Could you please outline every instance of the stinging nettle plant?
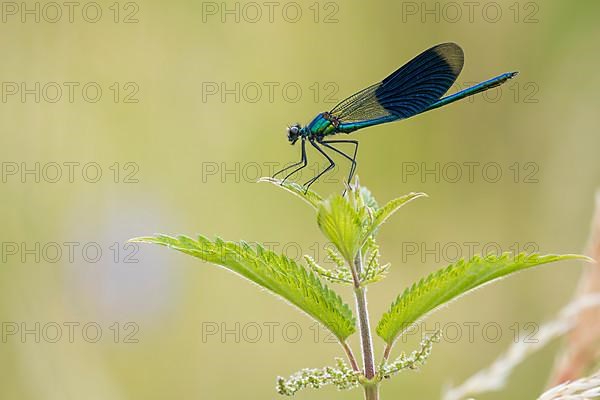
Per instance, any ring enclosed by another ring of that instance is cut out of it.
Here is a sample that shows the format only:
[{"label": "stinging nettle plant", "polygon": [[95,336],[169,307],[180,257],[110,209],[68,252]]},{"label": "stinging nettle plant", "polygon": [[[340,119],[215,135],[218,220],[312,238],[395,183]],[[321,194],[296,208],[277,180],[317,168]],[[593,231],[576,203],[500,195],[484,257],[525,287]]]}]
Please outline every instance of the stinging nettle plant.
[{"label": "stinging nettle plant", "polygon": [[[316,369],[303,369],[287,378],[277,378],[276,390],[280,394],[290,396],[303,389],[332,385],[341,391],[363,386],[365,400],[378,400],[380,382],[403,371],[417,369],[427,361],[434,343],[440,340],[440,331],[423,338],[418,349],[409,354],[402,353],[395,359],[390,358],[395,341],[411,327],[441,306],[485,284],[513,273],[539,265],[567,259],[587,259],[579,255],[568,255],[511,254],[476,256],[468,260],[461,260],[437,271],[412,284],[396,298],[377,324],[376,333],[385,342],[385,349],[380,361],[376,364],[367,303],[367,286],[384,278],[389,269],[389,264],[381,264],[379,250],[375,237],[382,224],[405,204],[426,195],[422,193],[411,193],[393,200],[380,207],[369,191],[356,182],[348,188],[345,195],[336,194],[324,199],[312,191],[307,191],[296,183],[289,183],[265,177],[261,181],[271,182],[303,199],[315,210],[319,228],[336,249],[329,249],[329,258],[337,266],[332,269],[323,267],[310,257],[305,255],[305,265],[257,245],[251,245],[245,242],[231,242],[220,239],[211,240],[201,235],[196,239],[185,236],[174,237],[165,235],[135,238],[130,241],[164,245],[235,272],[291,303],[329,330],[338,340],[345,354],[347,361],[337,357],[333,366]],[[325,283],[351,286],[354,294],[356,316],[347,304]],[[348,343],[349,337],[356,332],[360,335],[362,367]]]}]

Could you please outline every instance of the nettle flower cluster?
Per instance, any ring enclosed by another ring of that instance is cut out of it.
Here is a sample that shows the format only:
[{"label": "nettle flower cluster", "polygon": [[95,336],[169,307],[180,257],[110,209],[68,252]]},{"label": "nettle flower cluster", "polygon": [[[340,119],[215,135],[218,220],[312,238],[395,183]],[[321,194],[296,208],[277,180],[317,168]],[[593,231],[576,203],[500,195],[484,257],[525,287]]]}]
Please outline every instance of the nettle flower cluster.
[{"label": "nettle flower cluster", "polygon": [[[392,215],[409,202],[427,195],[420,193],[410,193],[380,206],[367,188],[356,183],[349,186],[344,195],[332,195],[326,199],[294,183],[287,183],[264,177],[262,181],[271,182],[301,198],[315,210],[317,223],[322,232],[335,248],[327,250],[335,268],[324,268],[309,256],[305,256],[305,265],[258,245],[197,237],[161,235],[137,238],[131,241],[153,243],[163,245],[225,268],[255,283],[300,309],[331,332],[338,339],[347,359],[335,359],[335,366],[313,369],[304,369],[287,378],[278,377],[276,387],[279,394],[290,396],[303,389],[333,385],[341,390],[363,387],[366,400],[378,399],[380,382],[404,370],[413,370],[422,366],[430,355],[433,344],[441,339],[439,331],[424,337],[418,349],[407,355],[403,353],[394,359],[390,359],[393,347],[398,338],[411,327],[441,306],[485,284],[521,270],[560,260],[586,258],[578,255],[564,255],[512,254],[476,256],[468,260],[461,260],[427,276],[407,287],[394,301],[378,322],[375,332],[386,344],[379,362],[375,360],[367,300],[367,286],[383,279],[390,270],[390,264],[380,264],[380,250],[375,238],[379,229]],[[355,313],[329,285],[337,284],[351,287],[355,298]],[[360,366],[347,340],[358,331],[360,337],[362,361]]]}]

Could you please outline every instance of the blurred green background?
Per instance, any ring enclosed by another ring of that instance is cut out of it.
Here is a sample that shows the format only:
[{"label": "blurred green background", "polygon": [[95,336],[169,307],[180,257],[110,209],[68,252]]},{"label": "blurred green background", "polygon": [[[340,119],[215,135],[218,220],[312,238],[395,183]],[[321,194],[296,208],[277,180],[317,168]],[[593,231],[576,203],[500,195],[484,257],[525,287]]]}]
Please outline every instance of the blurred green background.
[{"label": "blurred green background", "polygon": [[[2,323],[0,397],[15,399],[193,399],[276,398],[274,378],[307,367],[330,365],[341,352],[307,317],[232,274],[163,248],[126,246],[126,239],[159,232],[216,235],[233,240],[263,241],[297,259],[300,251],[322,259],[324,242],[309,207],[274,187],[253,182],[276,165],[298,160],[300,149],[287,144],[284,127],[295,122],[305,123],[343,98],[381,79],[424,49],[441,42],[455,41],[465,49],[465,66],[455,89],[514,69],[520,76],[500,89],[403,122],[376,127],[354,134],[360,141],[358,175],[381,202],[410,191],[426,191],[431,198],[407,206],[379,235],[384,259],[393,263],[389,278],[368,291],[374,324],[395,296],[412,281],[474,250],[532,250],[560,253],[583,251],[593,207],[593,194],[600,181],[597,49],[599,2],[516,2],[512,0],[468,6],[462,2],[337,2],[261,3],[156,1],[76,3],[70,23],[69,8],[37,3],[3,3],[0,28],[2,97],[0,105],[2,180],[2,266],[0,270],[0,319]],[[438,323],[461,328],[459,340],[439,344],[422,372],[404,374],[382,386],[382,398],[438,398],[444,384],[461,381],[491,361],[514,340],[515,327],[547,320],[571,297],[581,271],[579,263],[567,262],[520,274],[463,299],[427,320],[428,329]],[[543,391],[557,344],[523,363],[504,392],[485,395],[482,399],[531,398]],[[313,187],[323,195],[341,190],[347,164],[340,160],[340,169]],[[328,389],[298,393],[297,399],[348,399],[362,396]],[[484,324],[502,327],[499,340],[485,340]],[[417,334],[395,351],[413,349]],[[469,341],[468,323],[479,323]],[[311,153],[312,174],[319,157]],[[420,174],[437,166],[439,174]],[[467,165],[476,166],[471,180]]]}]

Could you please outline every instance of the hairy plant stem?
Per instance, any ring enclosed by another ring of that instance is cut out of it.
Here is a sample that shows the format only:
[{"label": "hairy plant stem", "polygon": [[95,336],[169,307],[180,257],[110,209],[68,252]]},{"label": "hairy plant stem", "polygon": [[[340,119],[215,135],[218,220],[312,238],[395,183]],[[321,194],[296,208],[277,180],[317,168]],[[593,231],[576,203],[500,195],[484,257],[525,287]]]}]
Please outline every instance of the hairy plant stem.
[{"label": "hairy plant stem", "polygon": [[353,370],[358,372],[360,369],[357,364],[356,359],[351,349],[346,342],[342,341],[339,342],[342,346],[345,352]]},{"label": "hairy plant stem", "polygon": [[[359,328],[361,339],[361,345],[364,371],[364,375],[367,380],[373,380],[376,373],[372,338],[371,334],[367,304],[366,287],[362,286],[360,281],[360,277],[362,269],[362,252],[359,251],[354,260],[352,271],[354,282],[354,288],[356,307],[359,323]],[[379,396],[378,391],[379,387],[378,383],[374,382],[364,385],[365,400],[378,400]]]},{"label": "hairy plant stem", "polygon": [[365,395],[365,400],[379,400],[379,384],[371,384],[373,385],[368,385],[364,387]]},{"label": "hairy plant stem", "polygon": [[387,344],[385,348],[383,356],[383,360],[384,362],[388,360],[392,349],[392,345],[391,344]]}]

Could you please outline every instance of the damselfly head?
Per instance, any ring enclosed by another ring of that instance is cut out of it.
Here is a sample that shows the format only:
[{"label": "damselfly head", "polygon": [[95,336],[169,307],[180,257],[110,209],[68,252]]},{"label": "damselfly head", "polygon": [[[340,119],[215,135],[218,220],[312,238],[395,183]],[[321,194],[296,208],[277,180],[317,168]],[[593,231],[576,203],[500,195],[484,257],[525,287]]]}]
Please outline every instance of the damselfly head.
[{"label": "damselfly head", "polygon": [[300,138],[302,129],[300,125],[301,124],[295,123],[297,124],[292,125],[287,128],[287,135],[289,142],[293,145],[294,145],[296,141]]}]

